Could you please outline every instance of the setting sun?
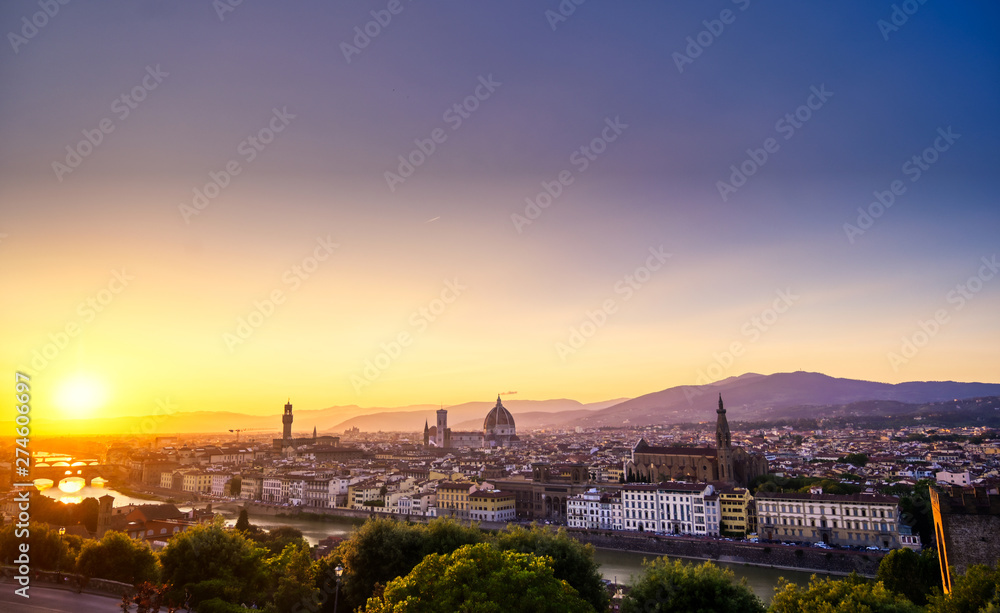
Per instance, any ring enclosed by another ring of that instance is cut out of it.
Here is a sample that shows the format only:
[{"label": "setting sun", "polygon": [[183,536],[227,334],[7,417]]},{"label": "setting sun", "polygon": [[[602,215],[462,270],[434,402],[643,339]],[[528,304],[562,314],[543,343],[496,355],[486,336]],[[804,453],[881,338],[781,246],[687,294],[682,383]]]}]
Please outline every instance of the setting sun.
[{"label": "setting sun", "polygon": [[62,412],[65,417],[76,419],[89,417],[97,409],[103,406],[107,400],[107,390],[105,385],[99,378],[86,374],[77,374],[62,382],[57,388],[54,395],[56,405]]}]

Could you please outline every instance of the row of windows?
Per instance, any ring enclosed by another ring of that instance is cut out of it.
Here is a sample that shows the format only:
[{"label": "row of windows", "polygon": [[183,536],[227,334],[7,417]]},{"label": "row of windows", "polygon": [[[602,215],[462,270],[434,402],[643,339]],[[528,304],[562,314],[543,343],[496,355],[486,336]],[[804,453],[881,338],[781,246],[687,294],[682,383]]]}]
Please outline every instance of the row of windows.
[{"label": "row of windows", "polygon": [[[623,495],[626,499],[635,500],[654,500],[656,495],[650,494],[636,494],[627,492]],[[679,495],[667,495],[669,501],[674,502],[688,502],[691,500],[691,496]]]},{"label": "row of windows", "polygon": [[[865,521],[843,521],[843,527],[847,529],[862,530],[869,530],[869,522]],[[871,522],[871,530],[894,531],[893,525],[882,522]],[[787,518],[781,518],[781,525],[794,525],[803,526],[803,521],[801,518],[791,521]],[[771,525],[776,524],[776,518],[768,517],[763,517],[762,520],[766,525]],[[831,528],[838,528],[838,520],[831,520]],[[817,527],[816,520],[811,518],[810,523],[810,527]],[[821,520],[819,527],[826,528],[827,524],[826,520]]]},{"label": "row of windows", "polygon": [[[780,506],[780,512],[797,513],[802,513],[805,505],[799,505],[768,503],[764,503],[760,505],[762,511],[778,512]],[[831,515],[837,515],[837,507],[830,505],[829,512],[825,506],[814,507],[813,505],[808,505],[808,513],[813,514],[826,514],[827,512]],[[843,510],[843,515],[852,516],[866,517],[868,509],[864,508],[853,508],[849,507]],[[871,509],[871,517],[887,518],[891,519],[894,511],[886,509]]]}]

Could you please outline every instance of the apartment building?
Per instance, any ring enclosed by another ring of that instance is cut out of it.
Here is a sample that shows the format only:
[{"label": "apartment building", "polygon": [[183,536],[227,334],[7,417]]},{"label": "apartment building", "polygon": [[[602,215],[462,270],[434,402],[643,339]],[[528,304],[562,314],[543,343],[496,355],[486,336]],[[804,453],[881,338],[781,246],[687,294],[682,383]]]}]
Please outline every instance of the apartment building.
[{"label": "apartment building", "polygon": [[263,492],[263,477],[261,473],[257,472],[243,473],[241,479],[240,499],[253,501],[262,500]]},{"label": "apartment building", "polygon": [[501,522],[513,521],[516,515],[515,506],[515,495],[511,492],[505,492],[498,490],[479,490],[468,494],[469,518],[474,521]]},{"label": "apartment building", "polygon": [[621,530],[623,526],[622,519],[622,501],[620,492],[602,492],[595,488],[567,498],[567,525],[570,527],[609,530]]},{"label": "apartment building", "polygon": [[469,495],[476,491],[476,483],[461,481],[448,481],[439,483],[437,490],[437,516],[444,516],[455,517],[459,519],[469,519]]},{"label": "apartment building", "polygon": [[720,518],[720,530],[724,533],[739,535],[744,535],[756,532],[755,514],[753,510],[753,498],[747,488],[727,487],[720,487],[717,492],[719,499],[721,517]]},{"label": "apartment building", "polygon": [[692,484],[681,482],[665,482],[658,484],[625,484],[621,488],[624,530],[656,532],[674,534],[719,535],[719,501],[712,484]]},{"label": "apartment building", "polygon": [[212,496],[221,497],[230,495],[228,485],[230,483],[232,476],[227,473],[211,473],[211,483],[210,492]]},{"label": "apartment building", "polygon": [[347,498],[351,509],[366,509],[370,510],[372,506],[371,502],[383,500],[381,493],[384,482],[378,479],[372,478],[359,481],[353,484],[349,485]]},{"label": "apartment building", "polygon": [[265,475],[262,480],[262,501],[271,503],[280,504],[287,503],[289,498],[289,488],[291,479],[277,475]]},{"label": "apartment building", "polygon": [[898,512],[898,498],[879,494],[856,494],[846,495],[824,494],[815,488],[809,493],[784,493],[758,492],[756,499],[759,537],[770,540],[817,542],[843,546],[872,546],[887,549],[899,547]]}]

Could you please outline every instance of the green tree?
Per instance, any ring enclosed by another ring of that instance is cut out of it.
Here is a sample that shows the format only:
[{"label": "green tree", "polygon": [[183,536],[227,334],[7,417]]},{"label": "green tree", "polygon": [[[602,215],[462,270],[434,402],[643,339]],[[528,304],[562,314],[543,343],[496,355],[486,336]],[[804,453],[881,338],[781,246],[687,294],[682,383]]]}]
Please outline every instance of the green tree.
[{"label": "green tree", "polygon": [[842,580],[820,579],[814,575],[807,588],[790,583],[784,583],[775,588],[775,593],[769,613],[919,613],[922,609],[902,596],[889,590],[880,582],[869,582],[854,574]]},{"label": "green tree", "polygon": [[899,502],[900,510],[900,521],[911,527],[914,532],[918,533],[925,546],[930,545],[934,538],[932,508],[929,489],[937,485],[932,481],[924,479],[917,482],[910,493],[901,497]]},{"label": "green tree", "polygon": [[273,601],[278,611],[292,611],[298,604],[312,602],[317,591],[313,585],[311,572],[312,561],[307,543],[303,541],[299,543],[293,542],[288,543],[279,555],[268,560],[269,574],[276,579],[273,589]]},{"label": "green tree", "polygon": [[308,543],[304,538],[302,532],[296,528],[289,526],[280,526],[268,531],[251,529],[244,535],[251,540],[268,550],[269,554],[273,556],[279,555],[289,544],[295,544],[296,546],[305,545],[308,549]]},{"label": "green tree", "polygon": [[588,602],[598,611],[605,611],[608,606],[608,595],[603,583],[598,564],[594,561],[594,547],[570,538],[564,529],[553,531],[536,526],[527,529],[521,526],[510,526],[497,536],[495,542],[499,549],[550,557],[553,561],[553,569],[556,577],[567,582]]},{"label": "green tree", "polygon": [[975,613],[992,607],[996,609],[1000,594],[1000,567],[991,567],[984,565],[971,565],[964,575],[952,576],[952,592],[946,596],[940,589],[935,589],[933,594],[928,598],[927,613]]},{"label": "green tree", "polygon": [[242,508],[240,512],[237,521],[235,525],[235,529],[242,532],[246,532],[250,530],[251,526],[246,508]]},{"label": "green tree", "polygon": [[30,565],[33,570],[62,570],[70,573],[75,566],[75,559],[69,547],[58,531],[42,523],[29,523],[27,528],[18,528],[16,524],[10,524],[0,529],[0,560],[5,564],[12,564],[21,554],[19,548],[22,543],[27,543],[29,548]]},{"label": "green tree", "polygon": [[264,560],[268,551],[258,547],[238,531],[225,529],[219,522],[208,525],[196,526],[172,537],[160,555],[163,582],[174,585],[175,591],[191,590],[193,604],[216,597],[229,602],[264,601],[270,580],[267,575]]},{"label": "green tree", "polygon": [[134,540],[124,533],[116,531],[109,531],[99,540],[89,540],[83,546],[76,563],[77,572],[88,578],[96,577],[133,584],[156,580],[158,575],[157,559],[145,540]]},{"label": "green tree", "polygon": [[699,565],[687,564],[662,557],[646,563],[644,572],[633,584],[628,594],[622,602],[621,613],[656,612],[681,612],[762,613],[766,610],[764,604],[747,586],[745,578],[738,583],[734,582],[734,573],[727,569],[723,569],[709,562]]},{"label": "green tree", "polygon": [[909,549],[896,549],[881,559],[877,573],[877,578],[887,589],[904,596],[913,603],[921,606],[926,604],[928,596],[933,588],[941,583],[939,566],[937,556],[933,550],[928,549],[919,554]]},{"label": "green tree", "polygon": [[[340,598],[345,610],[353,610],[364,605],[378,585],[384,586],[393,579],[407,574],[430,553],[444,554],[450,553],[462,545],[481,542],[485,537],[477,527],[462,526],[455,521],[443,518],[436,519],[425,526],[409,524],[386,518],[376,518],[368,521],[350,538],[339,545],[334,554],[344,568]],[[331,605],[323,610],[333,610]]]},{"label": "green tree", "polygon": [[582,613],[595,611],[567,582],[557,579],[548,558],[511,551],[501,551],[490,543],[463,546],[449,555],[430,554],[406,576],[391,580],[381,595],[369,599],[365,610],[371,613],[433,613],[459,611],[471,613]]},{"label": "green tree", "polygon": [[852,453],[838,459],[839,462],[843,462],[859,467],[863,467],[867,464],[869,459],[866,453]]}]

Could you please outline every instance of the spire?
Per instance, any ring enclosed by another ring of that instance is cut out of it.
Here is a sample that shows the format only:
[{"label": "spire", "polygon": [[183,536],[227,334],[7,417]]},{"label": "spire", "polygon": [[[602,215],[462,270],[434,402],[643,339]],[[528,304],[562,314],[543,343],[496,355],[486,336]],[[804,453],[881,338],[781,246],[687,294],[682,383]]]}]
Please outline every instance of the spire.
[{"label": "spire", "polygon": [[724,414],[726,412],[723,405],[723,401],[720,392],[719,396],[718,407],[717,413]]}]

